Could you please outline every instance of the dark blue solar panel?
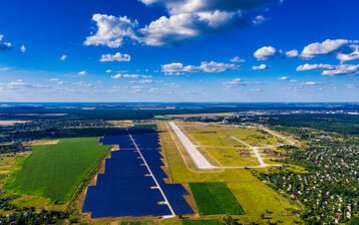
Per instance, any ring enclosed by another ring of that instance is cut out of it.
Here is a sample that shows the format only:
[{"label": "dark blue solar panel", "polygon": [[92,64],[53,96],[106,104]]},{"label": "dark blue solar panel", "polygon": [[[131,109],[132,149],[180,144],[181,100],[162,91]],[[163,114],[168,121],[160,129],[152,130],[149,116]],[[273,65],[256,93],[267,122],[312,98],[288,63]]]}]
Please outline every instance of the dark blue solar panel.
[{"label": "dark blue solar panel", "polygon": [[105,174],[98,174],[96,186],[89,187],[87,193],[83,209],[83,212],[91,212],[91,218],[108,217],[135,216],[159,216],[171,214],[168,206],[157,204],[165,199],[158,189],[154,188],[156,185],[154,179],[149,175],[150,173],[136,149],[129,135],[131,134],[152,172],[162,189],[176,214],[192,214],[193,211],[182,196],[189,194],[181,184],[166,184],[163,179],[168,177],[162,169],[163,163],[160,151],[159,137],[157,131],[153,129],[114,129],[109,132],[100,141],[105,145],[120,145],[120,151],[111,152],[111,158],[105,160]]}]

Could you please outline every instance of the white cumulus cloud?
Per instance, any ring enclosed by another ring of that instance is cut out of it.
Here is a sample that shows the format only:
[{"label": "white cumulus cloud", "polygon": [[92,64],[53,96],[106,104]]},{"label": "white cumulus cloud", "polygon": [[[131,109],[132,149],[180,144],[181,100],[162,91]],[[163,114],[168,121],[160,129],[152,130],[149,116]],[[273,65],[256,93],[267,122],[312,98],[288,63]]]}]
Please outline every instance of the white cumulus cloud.
[{"label": "white cumulus cloud", "polygon": [[82,71],[78,72],[78,74],[79,75],[83,76],[87,74],[87,72],[85,71]]},{"label": "white cumulus cloud", "polygon": [[257,50],[253,53],[253,56],[259,60],[266,60],[276,55],[276,49],[274,47],[270,46],[265,46],[263,47],[262,47]]},{"label": "white cumulus cloud", "polygon": [[0,34],[0,50],[6,50],[11,48],[12,47],[12,43],[10,42],[3,41],[4,37],[4,35]]},{"label": "white cumulus cloud", "polygon": [[96,22],[97,27],[97,31],[94,35],[87,37],[84,43],[86,45],[96,45],[94,46],[102,45],[107,46],[112,48],[116,48],[121,47],[125,38],[129,38],[137,40],[136,32],[135,31],[138,25],[137,21],[133,21],[126,17],[127,16],[121,17],[116,17],[111,15],[101,14],[93,14],[92,20]]},{"label": "white cumulus cloud", "polygon": [[304,64],[299,66],[295,69],[298,71],[302,71],[317,70],[322,71],[322,75],[328,75],[332,76],[337,75],[344,75],[357,74],[359,71],[359,65],[345,64],[336,65],[324,64]]},{"label": "white cumulus cloud", "polygon": [[269,67],[265,64],[261,64],[257,66],[252,66],[252,70],[264,70],[268,68]]},{"label": "white cumulus cloud", "polygon": [[304,65],[299,65],[296,69],[296,71],[304,71],[315,70],[332,69],[334,68],[334,66],[329,64],[302,64]]},{"label": "white cumulus cloud", "polygon": [[254,17],[253,21],[252,19],[253,24],[257,25],[260,24],[264,23],[266,19],[263,15],[259,15],[255,17]]},{"label": "white cumulus cloud", "polygon": [[207,34],[229,30],[250,24],[251,19],[256,23],[264,22],[264,17],[261,15],[253,18],[246,12],[261,11],[270,3],[277,0],[187,0],[141,0],[141,2],[147,5],[156,5],[164,8],[167,14],[153,21],[140,28],[137,21],[122,16],[118,17],[102,14],[95,14],[92,19],[96,24],[98,29],[96,33],[86,39],[85,45],[103,45],[114,48],[121,46],[125,39],[130,39],[143,44],[153,46],[174,45],[188,39],[198,37]]},{"label": "white cumulus cloud", "polygon": [[103,54],[101,57],[100,62],[116,62],[114,61],[121,62],[127,62],[131,61],[131,56],[127,54],[123,54],[119,52],[116,53],[112,55],[113,54]]},{"label": "white cumulus cloud", "polygon": [[324,40],[326,41],[320,42],[315,42],[308,45],[304,47],[302,51],[300,56],[305,59],[310,59],[316,56],[330,54],[338,51],[342,48],[346,46],[351,43],[356,42],[356,41],[349,40],[345,39],[333,39],[335,40],[329,39]]},{"label": "white cumulus cloud", "polygon": [[67,59],[67,55],[65,54],[64,54],[60,56],[60,60],[63,61],[65,61]]},{"label": "white cumulus cloud", "polygon": [[138,74],[125,74],[119,73],[117,74],[116,74],[112,76],[111,77],[111,78],[116,79],[122,79],[120,78],[127,79],[133,79],[144,78],[144,79],[152,77],[153,76],[148,75]]},{"label": "white cumulus cloud", "polygon": [[359,72],[359,65],[342,64],[340,65],[334,66],[336,67],[332,69],[324,70],[322,71],[322,75],[327,75],[331,76],[338,75],[358,74]]},{"label": "white cumulus cloud", "polygon": [[293,58],[298,56],[299,55],[298,50],[294,49],[293,50],[287,51],[285,54],[286,57],[289,58]]},{"label": "white cumulus cloud", "polygon": [[338,53],[337,55],[337,59],[343,63],[344,62],[348,61],[359,60],[359,45],[351,45],[353,46],[349,46],[351,47],[353,51],[352,52],[347,54],[343,53]]},{"label": "white cumulus cloud", "polygon": [[212,61],[208,62],[207,61],[203,61],[199,66],[189,65],[183,65],[182,63],[178,62],[171,63],[169,64],[165,64],[161,66],[161,71],[167,74],[172,75],[177,75],[185,73],[203,72],[206,73],[218,73],[226,71],[230,69],[234,69],[238,68],[238,65]]},{"label": "white cumulus cloud", "polygon": [[233,57],[230,61],[234,63],[240,63],[245,62],[245,59],[240,58],[239,56],[234,56],[236,57]]},{"label": "white cumulus cloud", "polygon": [[20,50],[20,52],[25,53],[27,49],[25,45],[21,45]]},{"label": "white cumulus cloud", "polygon": [[283,77],[279,77],[278,79],[284,81],[290,80],[290,78],[286,76],[281,76]]}]

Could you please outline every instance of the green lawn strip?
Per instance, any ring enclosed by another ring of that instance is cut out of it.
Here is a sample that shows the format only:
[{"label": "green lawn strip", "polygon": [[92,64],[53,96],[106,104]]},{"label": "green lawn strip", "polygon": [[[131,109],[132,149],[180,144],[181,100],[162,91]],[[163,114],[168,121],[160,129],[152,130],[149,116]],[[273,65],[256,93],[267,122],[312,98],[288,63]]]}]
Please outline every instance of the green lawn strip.
[{"label": "green lawn strip", "polygon": [[190,183],[190,186],[199,210],[199,213],[202,215],[230,214],[231,215],[243,215],[244,211],[240,204],[237,201],[233,194],[226,185],[225,183],[214,183]]},{"label": "green lawn strip", "polygon": [[119,224],[124,225],[140,225],[147,224],[142,222],[142,221],[121,221],[121,223]]},{"label": "green lawn strip", "polygon": [[211,219],[213,220],[183,220],[182,223],[184,225],[223,225],[223,223],[218,220],[217,220]]},{"label": "green lawn strip", "polygon": [[24,161],[21,169],[13,174],[6,185],[7,188],[16,192],[32,195],[39,195],[60,203],[64,203],[72,197],[81,183],[85,181],[97,165],[107,153],[110,147],[106,146],[101,146],[97,144],[96,138],[71,138],[67,139],[62,139],[59,143],[55,145],[35,146],[31,155]]}]

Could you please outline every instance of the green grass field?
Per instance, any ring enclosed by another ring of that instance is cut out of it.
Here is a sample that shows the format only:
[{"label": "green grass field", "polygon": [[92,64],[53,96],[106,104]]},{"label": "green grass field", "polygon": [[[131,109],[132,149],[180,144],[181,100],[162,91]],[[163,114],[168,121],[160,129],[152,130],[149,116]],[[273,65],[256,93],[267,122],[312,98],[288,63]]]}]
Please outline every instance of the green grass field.
[{"label": "green grass field", "polygon": [[97,143],[96,138],[71,138],[67,139],[61,139],[59,143],[55,145],[34,146],[32,154],[24,161],[20,170],[14,172],[6,184],[6,188],[13,191],[24,194],[42,196],[50,199],[55,202],[63,203],[70,199],[76,191],[81,183],[85,181],[98,163],[99,163],[109,150],[110,146],[101,146]]},{"label": "green grass field", "polygon": [[223,225],[223,223],[222,223],[218,220],[183,220],[182,223],[184,225]]},{"label": "green grass field", "polygon": [[240,204],[237,201],[232,193],[224,183],[190,183],[190,187],[194,196],[197,206],[201,215],[212,215],[221,214],[240,215],[244,214],[244,211]]},{"label": "green grass field", "polygon": [[224,126],[218,125],[205,125],[197,123],[182,122],[178,122],[178,123],[192,141],[198,145],[211,146],[234,147],[246,147],[246,146],[237,141],[233,140],[231,137],[233,136],[240,139],[245,142],[253,146],[262,147],[268,145],[274,144],[283,143],[283,140],[255,128],[243,127]]}]

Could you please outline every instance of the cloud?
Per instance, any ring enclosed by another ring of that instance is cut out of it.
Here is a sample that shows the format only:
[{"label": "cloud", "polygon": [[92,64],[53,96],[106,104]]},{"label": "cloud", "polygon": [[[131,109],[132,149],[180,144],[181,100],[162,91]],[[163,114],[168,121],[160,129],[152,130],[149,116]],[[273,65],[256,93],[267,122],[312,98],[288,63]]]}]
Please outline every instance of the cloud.
[{"label": "cloud", "polygon": [[134,93],[138,93],[143,92],[143,91],[145,87],[146,86],[138,85],[133,85],[135,86],[131,86],[131,90],[132,88],[131,92]]},{"label": "cloud", "polygon": [[173,15],[169,17],[162,16],[157,20],[152,22],[147,26],[141,29],[140,28],[141,39],[140,37],[141,42],[147,45],[153,46],[176,45],[185,40],[197,37],[206,34],[228,30],[238,26],[243,23],[243,17],[241,12],[233,12],[211,11],[213,12],[189,13],[184,13]]},{"label": "cloud", "polygon": [[155,4],[163,6],[169,10],[171,14],[182,13],[192,12],[211,11],[215,10],[228,11],[246,10],[253,9],[268,3],[272,2],[274,1],[262,0],[209,0],[211,1],[205,0],[194,0],[196,1],[190,0],[139,0],[147,5]]},{"label": "cloud", "polygon": [[0,83],[0,89],[3,90],[12,90],[29,89],[35,89],[39,88],[39,89],[48,87],[40,84],[36,84],[28,83],[21,79],[18,79],[16,80],[5,83]]},{"label": "cloud", "polygon": [[82,71],[78,72],[78,74],[79,75],[83,76],[87,74],[87,72],[85,71]]},{"label": "cloud", "polygon": [[82,82],[84,81],[80,81],[76,82],[73,82],[72,85],[76,86],[74,87],[85,88],[92,88],[96,86],[96,85],[92,83]]},{"label": "cloud", "polygon": [[97,46],[102,45],[107,46],[111,48],[116,48],[121,47],[125,38],[129,38],[137,41],[136,29],[138,25],[137,21],[133,21],[126,17],[127,16],[121,17],[116,17],[111,15],[101,14],[94,14],[92,18],[95,22],[97,26],[97,30],[96,34],[91,36],[87,37],[84,43],[86,46],[93,45]]},{"label": "cloud", "polygon": [[269,67],[265,64],[261,64],[257,66],[252,66],[252,70],[263,70],[268,68]]},{"label": "cloud", "polygon": [[108,69],[104,72],[107,73],[112,73],[114,71],[112,69]]},{"label": "cloud", "polygon": [[301,83],[301,85],[310,86],[315,86],[321,84],[319,82],[309,81]]},{"label": "cloud", "polygon": [[119,73],[117,74],[116,74],[110,77],[114,79],[119,79],[123,78],[124,79],[131,79],[144,78],[148,78],[153,77],[149,75],[137,74],[123,74]]},{"label": "cloud", "polygon": [[25,53],[27,50],[26,46],[22,45],[21,44],[20,51],[20,52]]},{"label": "cloud", "polygon": [[240,63],[245,62],[245,60],[237,56],[233,57],[230,61],[234,63]]},{"label": "cloud", "polygon": [[199,68],[202,72],[211,73],[216,73],[223,72],[230,69],[234,69],[238,68],[238,66],[233,64],[221,63],[216,62],[212,61],[210,62],[202,62]]},{"label": "cloud", "polygon": [[348,61],[359,60],[359,45],[351,45],[353,46],[349,46],[354,50],[352,52],[348,54],[342,53],[338,53],[337,55],[337,59],[342,63]]},{"label": "cloud", "polygon": [[334,67],[333,65],[327,64],[302,64],[304,65],[299,65],[296,69],[296,71],[305,71],[314,70],[333,69]]},{"label": "cloud", "polygon": [[67,82],[61,80],[58,78],[50,78],[49,81],[52,82],[56,83],[60,85],[64,84],[65,83]]},{"label": "cloud", "polygon": [[12,47],[12,43],[10,42],[5,42],[3,41],[4,37],[4,35],[0,34],[0,50],[6,50],[11,48]]},{"label": "cloud", "polygon": [[179,74],[189,72],[198,72],[197,67],[189,65],[185,66],[181,63],[179,62],[175,62],[173,63],[161,65],[161,71],[167,74]]},{"label": "cloud", "polygon": [[102,14],[97,14],[93,15],[92,19],[96,24],[98,29],[95,35],[87,37],[84,45],[103,45],[114,48],[121,47],[125,39],[129,39],[150,46],[176,45],[185,40],[208,34],[225,31],[250,24],[252,20],[258,23],[262,22],[264,17],[260,15],[252,19],[248,12],[259,11],[270,4],[277,1],[275,0],[196,0],[142,0],[141,2],[147,5],[156,5],[164,8],[167,14],[166,16],[162,16],[146,25],[140,28],[138,22],[125,17],[118,17]]},{"label": "cloud", "polygon": [[66,60],[68,56],[66,54],[62,54],[64,55],[60,56],[60,60],[63,61],[65,61]]},{"label": "cloud", "polygon": [[144,80],[139,80],[138,83],[143,84],[148,84],[153,83],[153,80],[149,79],[142,79]]},{"label": "cloud", "polygon": [[342,65],[338,65],[331,69],[325,70],[322,71],[322,75],[330,75],[328,76],[341,75],[358,74],[359,72],[359,65],[354,65],[344,64],[340,64]]},{"label": "cloud", "polygon": [[354,40],[340,39],[334,39],[336,40],[328,39],[324,40],[326,41],[320,42],[315,42],[308,45],[304,47],[302,51],[300,56],[305,59],[310,59],[317,56],[322,55],[326,55],[338,52],[338,51],[342,51],[346,50],[347,47],[348,49],[348,45],[352,43],[358,43],[358,41],[357,40],[353,41]]},{"label": "cloud", "polygon": [[277,78],[279,79],[277,80],[290,82],[293,83],[298,81],[290,78],[291,77],[286,76],[282,76]]},{"label": "cloud", "polygon": [[285,56],[288,58],[293,58],[298,56],[299,54],[297,50],[295,49],[288,51],[285,53]]},{"label": "cloud", "polygon": [[57,82],[61,80],[58,78],[50,78],[49,81],[52,82]]},{"label": "cloud", "polygon": [[199,66],[189,65],[184,65],[180,62],[176,62],[168,64],[161,65],[161,71],[167,74],[172,75],[177,75],[185,73],[203,72],[206,73],[217,73],[224,72],[230,69],[237,69],[238,65],[219,62],[212,61],[208,62],[207,61],[203,61]]},{"label": "cloud", "polygon": [[359,65],[345,64],[336,65],[324,64],[303,64],[305,65],[301,65],[296,68],[297,71],[303,71],[316,70],[320,70],[322,71],[322,75],[332,75],[330,76],[337,75],[342,75],[357,74],[359,71]]},{"label": "cloud", "polygon": [[223,82],[223,85],[228,88],[236,87],[242,85],[247,85],[248,83],[243,81],[241,78],[235,78],[235,79],[225,82]]},{"label": "cloud", "polygon": [[197,37],[206,34],[225,31],[249,24],[249,19],[246,13],[249,10],[259,9],[268,4],[275,1],[267,0],[210,0],[195,0],[142,0],[142,2],[148,5],[155,4],[163,6],[167,11],[170,16],[163,16],[151,23],[140,31],[143,36],[143,42],[149,45],[159,46],[157,45],[177,44],[182,41],[191,38]]},{"label": "cloud", "polygon": [[265,46],[260,48],[254,52],[253,56],[259,60],[267,60],[272,57],[276,55],[276,49],[274,47],[270,46]]},{"label": "cloud", "polygon": [[286,76],[281,76],[283,77],[279,77],[278,80],[286,81],[291,79],[290,78]]},{"label": "cloud", "polygon": [[258,25],[264,23],[266,19],[263,15],[259,15],[255,17],[252,21],[252,22],[254,25]]},{"label": "cloud", "polygon": [[103,54],[101,57],[100,62],[115,62],[113,61],[122,62],[127,62],[131,61],[131,56],[127,54],[123,54],[119,52],[118,52],[113,55],[109,54]]}]

